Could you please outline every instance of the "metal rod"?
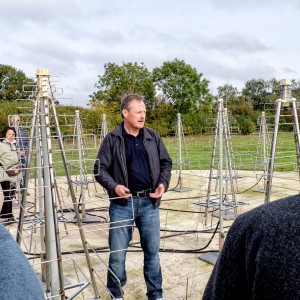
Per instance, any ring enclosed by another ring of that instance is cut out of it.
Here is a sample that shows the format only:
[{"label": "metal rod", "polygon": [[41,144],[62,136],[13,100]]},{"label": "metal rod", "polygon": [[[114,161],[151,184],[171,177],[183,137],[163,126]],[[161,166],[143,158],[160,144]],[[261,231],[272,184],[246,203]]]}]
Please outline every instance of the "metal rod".
[{"label": "metal rod", "polygon": [[48,115],[48,111],[45,111],[48,105],[48,101],[45,97],[40,99],[41,109],[41,126],[42,148],[44,166],[45,166],[43,174],[44,176],[44,195],[45,217],[45,234],[46,254],[47,264],[49,267],[50,274],[46,275],[50,277],[51,284],[50,289],[51,294],[55,299],[59,299],[60,288],[64,287],[63,286],[63,281],[61,284],[60,279],[61,277],[59,273],[58,258],[57,254],[59,249],[57,247],[57,241],[55,221],[54,213],[54,208],[55,204],[51,187],[51,181],[50,168],[52,167],[50,163],[50,159],[48,155],[50,150],[48,144],[47,130],[46,126],[50,126],[46,121],[46,112]]},{"label": "metal rod", "polygon": [[219,157],[219,164],[218,173],[219,181],[219,219],[220,223],[219,240],[219,249],[221,252],[221,250],[223,246],[224,240],[223,215],[223,123],[224,125],[223,118],[223,99],[219,99],[218,101],[219,107]]},{"label": "metal rod", "polygon": [[270,197],[272,184],[272,180],[274,167],[274,161],[276,149],[276,145],[278,132],[280,115],[280,112],[282,100],[278,99],[276,102],[276,114],[275,119],[274,130],[271,147],[271,151],[269,160],[268,169],[267,180],[266,184],[265,203],[271,202],[270,201]]},{"label": "metal rod", "polygon": [[81,203],[82,219],[85,219],[86,217],[85,200],[85,192],[83,187],[84,181],[83,163],[82,150],[82,138],[81,125],[79,113],[79,109],[75,111],[75,116],[76,132],[75,137],[77,137],[77,142],[78,154],[79,162],[80,182],[80,197]]},{"label": "metal rod", "polygon": [[32,155],[33,143],[35,131],[33,130],[37,121],[37,118],[38,104],[36,100],[34,104],[33,116],[31,126],[32,130],[31,130],[27,156],[26,160],[25,169],[25,179],[23,183],[24,192],[22,193],[20,209],[19,214],[19,220],[17,233],[16,238],[17,243],[20,245],[21,243],[21,238],[23,230],[24,217],[24,213],[26,208],[26,198],[27,196],[26,189],[28,186],[29,179],[30,173],[31,159]]},{"label": "metal rod", "polygon": [[292,99],[291,104],[292,102],[292,108],[294,123],[293,129],[294,131],[295,142],[296,148],[297,161],[297,165],[299,176],[299,180],[300,178],[300,136],[298,119],[297,110],[296,106],[295,99]]},{"label": "metal rod", "polygon": [[65,171],[71,199],[72,201],[78,228],[80,235],[84,252],[92,283],[92,285],[95,295],[95,299],[99,299],[99,295],[92,266],[89,252],[87,247],[87,243],[82,225],[78,208],[78,205],[71,178],[67,162],[67,160],[61,133],[58,120],[53,101],[52,104],[52,110],[56,129],[60,148]]}]

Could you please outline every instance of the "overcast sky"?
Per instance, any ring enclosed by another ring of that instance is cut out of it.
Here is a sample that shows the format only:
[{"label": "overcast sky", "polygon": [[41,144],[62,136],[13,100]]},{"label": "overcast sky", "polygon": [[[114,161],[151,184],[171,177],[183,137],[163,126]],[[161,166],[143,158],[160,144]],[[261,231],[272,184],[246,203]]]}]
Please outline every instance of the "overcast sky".
[{"label": "overcast sky", "polygon": [[215,93],[218,86],[228,83],[240,89],[247,80],[261,78],[267,80],[274,78],[279,79],[286,78],[300,80],[300,1],[292,0],[176,0],[24,0],[1,1],[0,16],[0,62],[24,71],[27,77],[35,77],[36,69],[45,68],[50,70],[51,75],[59,76],[60,82],[55,85],[63,89],[63,98],[60,103],[86,106],[100,75],[104,73],[104,64],[109,62],[119,64],[130,62],[143,63],[150,70],[176,58],[183,60],[198,70],[210,83],[211,92]]}]

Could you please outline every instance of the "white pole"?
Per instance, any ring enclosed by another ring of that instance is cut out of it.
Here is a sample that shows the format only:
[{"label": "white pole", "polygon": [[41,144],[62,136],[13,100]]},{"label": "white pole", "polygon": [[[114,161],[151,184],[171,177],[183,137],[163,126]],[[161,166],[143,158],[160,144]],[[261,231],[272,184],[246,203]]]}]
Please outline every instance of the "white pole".
[{"label": "white pole", "polygon": [[223,165],[223,116],[223,100],[221,97],[218,101],[219,107],[218,111],[219,117],[219,171],[218,169],[219,177],[219,220],[220,224],[219,239],[219,250],[221,251],[224,241],[223,217]]}]

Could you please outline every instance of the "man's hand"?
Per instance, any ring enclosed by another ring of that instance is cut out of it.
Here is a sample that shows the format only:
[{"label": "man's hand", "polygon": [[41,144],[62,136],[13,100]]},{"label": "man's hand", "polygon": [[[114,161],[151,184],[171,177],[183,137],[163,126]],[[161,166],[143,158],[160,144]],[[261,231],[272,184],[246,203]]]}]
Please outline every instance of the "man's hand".
[{"label": "man's hand", "polygon": [[155,192],[153,193],[149,193],[149,196],[152,198],[158,198],[162,197],[163,193],[164,195],[165,189],[165,188],[163,184],[159,184],[155,190]]},{"label": "man's hand", "polygon": [[127,198],[131,196],[131,194],[128,188],[123,185],[117,185],[115,189],[115,193],[120,197]]}]

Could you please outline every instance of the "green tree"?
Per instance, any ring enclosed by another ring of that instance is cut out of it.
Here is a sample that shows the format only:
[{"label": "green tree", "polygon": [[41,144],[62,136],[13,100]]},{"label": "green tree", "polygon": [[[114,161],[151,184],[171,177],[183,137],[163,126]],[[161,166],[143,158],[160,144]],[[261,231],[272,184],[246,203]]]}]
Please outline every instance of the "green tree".
[{"label": "green tree", "polygon": [[114,63],[108,63],[104,65],[105,70],[103,75],[98,76],[99,80],[95,85],[96,91],[91,95],[89,96],[91,105],[98,103],[111,105],[116,113],[119,109],[120,101],[125,95],[133,93],[139,94],[145,96],[147,108],[151,108],[155,94],[155,89],[152,80],[151,72],[145,67],[143,63],[139,64],[135,63],[123,63],[121,66]]},{"label": "green tree", "polygon": [[292,80],[292,97],[297,98],[295,99],[299,101],[300,99],[300,81]]},{"label": "green tree", "polygon": [[241,131],[242,134],[250,134],[256,131],[257,129],[255,122],[252,121],[251,118],[248,117],[243,115],[239,115],[241,116],[236,116],[238,126]]},{"label": "green tree", "polygon": [[154,129],[159,132],[160,135],[164,136],[168,134],[172,129],[171,123],[175,120],[173,119],[174,113],[174,109],[171,103],[166,102],[165,99],[164,99],[160,97],[156,97],[155,100],[153,109],[147,111],[146,126],[148,126]]},{"label": "green tree", "polygon": [[1,99],[1,103],[0,118],[0,133],[4,126],[8,125],[8,116],[10,115],[17,114],[18,112],[16,109],[16,105],[13,101],[9,100],[5,100]]},{"label": "green tree", "polygon": [[274,79],[276,78],[271,78],[273,79],[267,81],[267,85],[268,83],[270,94],[269,92],[266,96],[265,104],[266,108],[271,105],[275,104],[276,100],[280,98],[280,89],[279,80]]},{"label": "green tree", "polygon": [[23,85],[27,84],[32,82],[32,80],[26,77],[25,73],[24,72],[13,67],[8,65],[0,64],[0,100],[14,100],[18,99],[27,98],[28,97],[28,93],[23,91]]},{"label": "green tree", "polygon": [[209,92],[208,85],[209,81],[205,79],[201,79],[203,75],[202,73],[198,73],[197,70],[182,60],[175,59],[174,61],[170,61],[164,62],[162,66],[153,69],[153,79],[154,83],[158,89],[164,96],[165,99],[173,104],[177,112],[186,113],[198,106],[202,101],[211,101],[213,97]]},{"label": "green tree", "polygon": [[245,102],[246,102],[252,105],[255,110],[263,110],[266,102],[266,100],[272,93],[272,88],[271,83],[262,79],[253,79],[246,82],[244,87],[242,90],[242,96]]},{"label": "green tree", "polygon": [[226,85],[220,86],[217,89],[218,92],[216,98],[222,98],[224,101],[224,103],[229,104],[237,103],[240,101],[238,89],[229,84],[224,84]]}]

